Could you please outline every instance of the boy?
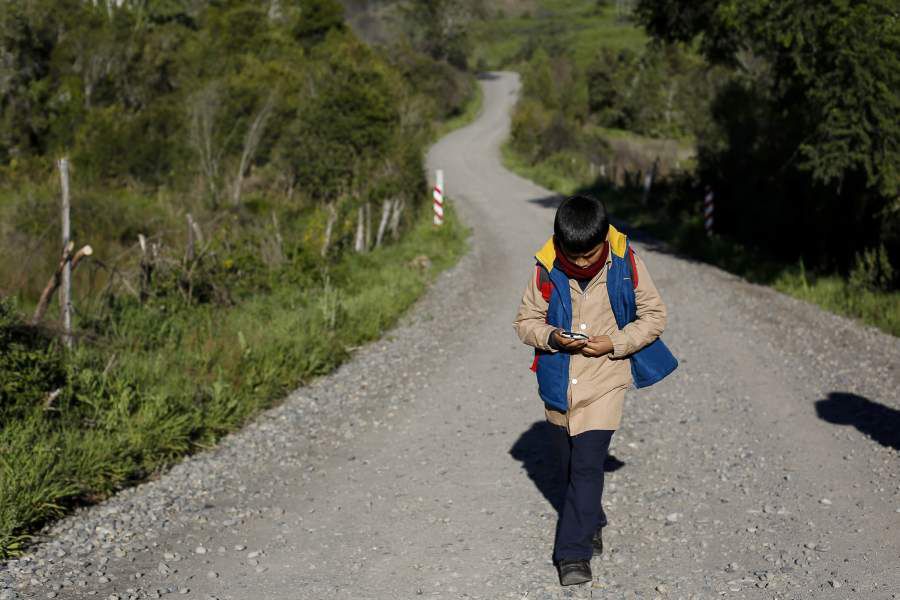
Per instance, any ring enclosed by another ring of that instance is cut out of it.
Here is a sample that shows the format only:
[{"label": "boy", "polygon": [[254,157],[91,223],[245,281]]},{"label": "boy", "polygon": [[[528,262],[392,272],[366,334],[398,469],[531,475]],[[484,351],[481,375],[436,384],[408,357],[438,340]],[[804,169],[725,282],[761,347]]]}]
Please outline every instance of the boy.
[{"label": "boy", "polygon": [[[675,369],[678,363],[658,337],[666,326],[666,308],[641,259],[630,248],[626,237],[610,225],[605,208],[601,201],[584,195],[565,199],[556,212],[553,236],[536,255],[537,265],[527,284],[514,324],[521,341],[535,348],[535,360],[532,368],[537,374],[539,392],[555,443],[560,452],[564,497],[556,532],[553,555],[562,585],[591,582],[590,557],[602,551],[601,529],[606,523],[601,504],[605,461],[612,435],[620,423],[625,390],[632,383],[638,388],[657,382]],[[573,339],[570,333],[581,334],[586,339]]]}]

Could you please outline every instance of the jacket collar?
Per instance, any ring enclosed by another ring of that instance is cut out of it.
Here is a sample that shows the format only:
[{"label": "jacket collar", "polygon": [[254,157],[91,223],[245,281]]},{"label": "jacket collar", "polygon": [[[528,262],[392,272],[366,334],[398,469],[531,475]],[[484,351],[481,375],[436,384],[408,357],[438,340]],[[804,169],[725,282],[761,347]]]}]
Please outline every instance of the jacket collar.
[{"label": "jacket collar", "polygon": [[[613,254],[623,259],[626,251],[627,236],[617,230],[614,226],[610,225],[607,237],[609,243],[610,251],[607,259],[607,263],[611,262]],[[553,237],[552,235],[535,255],[536,260],[544,266],[548,272],[552,271],[556,254],[553,242]]]}]

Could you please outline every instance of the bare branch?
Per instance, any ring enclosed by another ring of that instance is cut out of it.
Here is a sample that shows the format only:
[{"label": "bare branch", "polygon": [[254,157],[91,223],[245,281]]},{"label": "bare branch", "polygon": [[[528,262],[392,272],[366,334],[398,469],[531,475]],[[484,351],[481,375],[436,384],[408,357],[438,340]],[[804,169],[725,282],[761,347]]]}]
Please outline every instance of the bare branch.
[{"label": "bare branch", "polygon": [[337,219],[337,212],[334,200],[333,201],[327,205],[328,213],[328,217],[325,230],[323,245],[321,251],[321,256],[325,257],[329,249],[334,225]]},{"label": "bare branch", "polygon": [[394,199],[388,199],[383,202],[382,207],[382,213],[376,236],[375,247],[379,247],[380,246],[391,215]]},{"label": "bare branch", "polygon": [[91,256],[93,252],[92,247],[87,245],[78,250],[73,257],[71,253],[74,247],[74,242],[70,241],[64,250],[62,258],[57,268],[53,274],[42,292],[34,313],[31,320],[31,325],[37,325],[43,318],[45,314],[53,295],[59,288],[62,282],[62,274],[68,261],[71,259],[71,269],[73,272],[84,257]]},{"label": "bare branch", "polygon": [[213,149],[215,129],[215,121],[221,102],[218,86],[214,83],[206,86],[193,97],[190,109],[191,120],[190,127],[190,142],[199,156],[201,169],[210,195],[214,203],[218,200],[218,187],[222,149],[218,153]]},{"label": "bare branch", "polygon": [[245,173],[260,143],[267,122],[273,110],[275,100],[274,93],[271,93],[261,109],[253,120],[245,138],[244,145],[236,178],[234,184],[232,194],[232,202],[236,207],[240,202],[241,190]]},{"label": "bare branch", "polygon": [[43,408],[45,411],[58,410],[53,406],[53,402],[58,398],[62,391],[62,388],[57,388],[49,393],[45,399],[43,403]]}]

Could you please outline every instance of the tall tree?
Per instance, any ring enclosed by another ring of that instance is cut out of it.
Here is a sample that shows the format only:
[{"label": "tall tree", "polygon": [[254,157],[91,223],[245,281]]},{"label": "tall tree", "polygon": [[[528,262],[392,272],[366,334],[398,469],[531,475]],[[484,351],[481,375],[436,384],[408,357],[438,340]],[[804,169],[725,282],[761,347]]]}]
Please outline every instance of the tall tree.
[{"label": "tall tree", "polygon": [[769,217],[778,225],[772,235],[794,231],[785,248],[846,265],[853,256],[834,247],[836,237],[848,233],[855,248],[885,243],[894,261],[900,259],[896,204],[900,188],[900,79],[900,16],[896,0],[640,0],[636,11],[649,32],[660,40],[690,42],[696,40],[708,61],[734,66],[736,76],[722,91],[711,115],[718,126],[713,135],[700,139],[702,170],[726,189],[724,223],[747,238],[766,236],[761,225],[753,226],[748,219],[748,206],[769,208]]}]

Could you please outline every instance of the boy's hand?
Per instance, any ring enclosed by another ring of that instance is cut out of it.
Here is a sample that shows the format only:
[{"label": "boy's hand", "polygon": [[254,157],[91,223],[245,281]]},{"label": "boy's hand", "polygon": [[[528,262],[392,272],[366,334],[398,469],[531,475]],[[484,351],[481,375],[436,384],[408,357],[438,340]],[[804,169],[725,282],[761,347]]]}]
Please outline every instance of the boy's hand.
[{"label": "boy's hand", "polygon": [[581,354],[588,357],[599,357],[613,352],[613,344],[609,336],[604,335],[602,336],[596,336],[589,339],[581,350]]},{"label": "boy's hand", "polygon": [[556,346],[567,352],[578,352],[588,344],[588,340],[571,339],[559,335],[559,332],[564,331],[561,329],[556,329],[551,335],[555,342]]}]

